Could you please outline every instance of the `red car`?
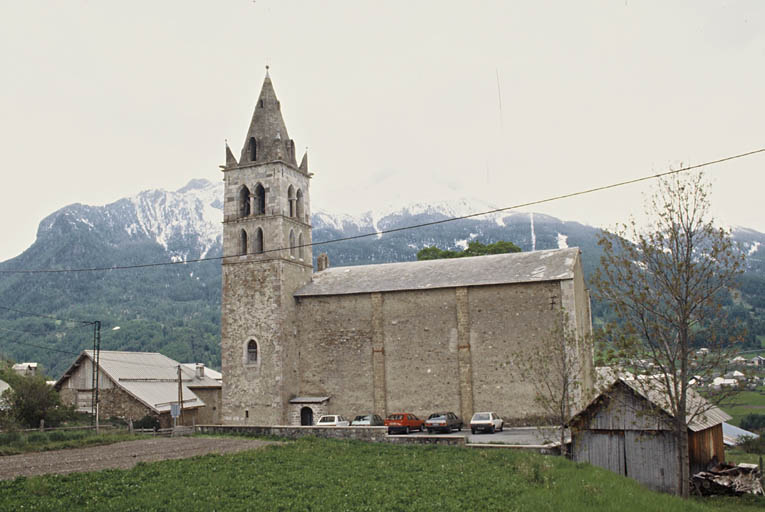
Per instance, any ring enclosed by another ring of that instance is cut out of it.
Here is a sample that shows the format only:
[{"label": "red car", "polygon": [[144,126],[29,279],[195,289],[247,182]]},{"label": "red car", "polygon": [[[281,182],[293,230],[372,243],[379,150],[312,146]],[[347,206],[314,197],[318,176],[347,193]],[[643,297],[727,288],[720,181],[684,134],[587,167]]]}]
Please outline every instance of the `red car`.
[{"label": "red car", "polygon": [[406,434],[413,430],[424,431],[424,420],[417,418],[414,414],[408,413],[395,413],[389,415],[384,422],[386,427],[388,427],[388,433],[392,434],[396,432],[402,432]]}]

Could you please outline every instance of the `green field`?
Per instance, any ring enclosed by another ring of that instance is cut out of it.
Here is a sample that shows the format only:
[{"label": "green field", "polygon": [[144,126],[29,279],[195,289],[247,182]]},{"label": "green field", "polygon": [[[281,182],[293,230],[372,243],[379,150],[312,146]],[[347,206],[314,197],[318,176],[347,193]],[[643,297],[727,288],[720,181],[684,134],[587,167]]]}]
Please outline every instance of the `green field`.
[{"label": "green field", "polygon": [[76,448],[90,446],[110,444],[118,442],[135,440],[137,436],[126,431],[115,431],[98,434],[90,430],[58,430],[46,432],[20,432],[16,431],[0,432],[0,456],[18,454],[30,452],[45,451]]},{"label": "green field", "polygon": [[503,449],[479,449],[455,447],[406,446],[312,439],[303,440],[234,455],[197,457],[192,459],[139,465],[131,470],[109,470],[95,473],[25,478],[0,483],[0,510],[59,511],[63,510],[158,511],[173,510],[194,511],[235,510],[362,511],[396,510],[449,511],[487,510],[520,511],[578,511],[617,510],[621,512],[674,511],[763,510],[765,500],[727,498],[713,501],[684,500],[671,496],[650,492],[633,481],[585,464],[576,464],[561,458]]},{"label": "green field", "polygon": [[740,391],[736,393],[719,405],[722,409],[734,418],[729,422],[734,425],[739,426],[742,418],[750,413],[765,414],[765,389],[761,388],[756,391]]}]

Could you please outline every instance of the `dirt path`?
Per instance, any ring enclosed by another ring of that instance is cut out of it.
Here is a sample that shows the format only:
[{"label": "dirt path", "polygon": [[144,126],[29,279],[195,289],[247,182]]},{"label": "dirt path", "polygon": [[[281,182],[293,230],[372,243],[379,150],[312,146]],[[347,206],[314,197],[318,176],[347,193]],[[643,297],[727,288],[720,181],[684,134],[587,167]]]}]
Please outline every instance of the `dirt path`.
[{"label": "dirt path", "polygon": [[269,441],[227,438],[183,437],[129,441],[101,446],[24,454],[0,457],[0,480],[12,479],[18,476],[29,476],[54,473],[61,474],[65,473],[95,471],[113,468],[128,469],[140,462],[148,462],[173,459],[178,459],[213,453],[232,453],[259,448],[267,445],[279,443]]}]

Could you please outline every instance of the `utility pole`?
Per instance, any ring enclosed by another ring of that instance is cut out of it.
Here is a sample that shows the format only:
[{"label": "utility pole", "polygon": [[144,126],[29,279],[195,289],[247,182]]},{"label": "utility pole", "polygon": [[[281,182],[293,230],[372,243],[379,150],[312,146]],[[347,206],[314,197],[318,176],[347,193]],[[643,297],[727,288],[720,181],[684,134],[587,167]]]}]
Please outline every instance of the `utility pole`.
[{"label": "utility pole", "polygon": [[179,413],[179,417],[181,425],[183,424],[183,401],[182,382],[182,378],[181,365],[179,364],[177,368],[178,372],[178,393]]},{"label": "utility pole", "polygon": [[97,434],[99,430],[99,404],[99,384],[100,362],[100,344],[101,338],[100,334],[101,328],[101,321],[95,321],[93,322],[86,322],[94,326],[94,334],[92,384],[92,422],[94,426]]}]

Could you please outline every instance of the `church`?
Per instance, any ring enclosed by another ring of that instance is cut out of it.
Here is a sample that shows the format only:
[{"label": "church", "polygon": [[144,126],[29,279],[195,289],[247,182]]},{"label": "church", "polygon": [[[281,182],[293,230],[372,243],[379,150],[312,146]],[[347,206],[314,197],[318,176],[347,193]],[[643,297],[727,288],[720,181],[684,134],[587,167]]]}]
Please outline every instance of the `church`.
[{"label": "church", "polygon": [[[590,302],[582,271],[580,250],[573,248],[463,258],[331,268],[325,254],[319,255],[314,273],[310,218],[309,168],[307,152],[297,163],[294,140],[290,139],[268,70],[238,159],[226,145],[223,239],[221,336],[223,385],[221,419],[224,424],[279,425],[310,425],[323,413],[351,416],[374,413],[384,417],[394,412],[410,412],[422,417],[436,411],[454,411],[467,422],[475,411],[495,411],[509,424],[531,424],[544,416],[530,384],[541,376],[524,374],[512,363],[525,351],[543,350],[541,342],[563,321],[579,341],[592,333]],[[592,389],[590,345],[573,341],[567,349],[585,362],[578,376],[584,390]]]}]

